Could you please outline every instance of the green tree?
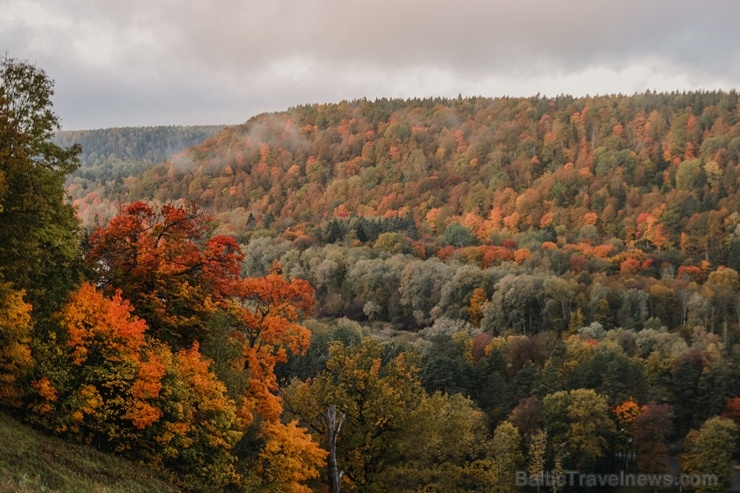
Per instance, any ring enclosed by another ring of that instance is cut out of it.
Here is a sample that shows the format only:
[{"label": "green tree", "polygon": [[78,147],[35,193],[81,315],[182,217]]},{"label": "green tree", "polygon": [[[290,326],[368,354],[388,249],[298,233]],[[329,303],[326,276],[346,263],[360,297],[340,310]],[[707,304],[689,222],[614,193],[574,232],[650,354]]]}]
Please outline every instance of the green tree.
[{"label": "green tree", "polygon": [[679,435],[683,435],[696,423],[695,416],[699,414],[698,398],[699,392],[699,383],[703,368],[703,362],[699,355],[694,351],[684,355],[674,366],[671,382],[671,390],[674,400],[674,423],[676,431]]},{"label": "green tree", "polygon": [[[474,368],[471,361],[466,358],[466,350],[465,341],[470,339],[461,340],[462,333],[454,337],[447,334],[440,334],[432,337],[430,349],[425,352],[422,364],[422,380],[425,388],[428,392],[441,391],[447,393],[462,393],[470,396],[475,389],[474,380]],[[439,320],[435,325],[441,325]]]},{"label": "green tree", "polygon": [[594,464],[606,451],[608,435],[613,431],[614,425],[610,418],[609,408],[606,397],[597,393],[591,389],[577,389],[570,391],[560,391],[546,396],[543,400],[543,412],[546,431],[551,439],[553,450],[557,450],[558,445],[564,445],[569,459],[573,461],[573,466],[582,469]]},{"label": "green tree", "polygon": [[0,225],[0,280],[12,283],[14,289],[26,291],[28,300],[40,316],[47,316],[62,306],[67,293],[75,286],[80,256],[79,239],[79,227],[72,207],[65,202],[64,182],[67,174],[77,168],[78,145],[65,149],[50,142],[53,132],[59,128],[59,120],[52,110],[53,82],[44,71],[26,62],[6,57],[0,59]]},{"label": "green tree", "polygon": [[521,450],[521,437],[517,428],[508,421],[503,421],[495,430],[491,445],[497,468],[498,477],[499,491],[516,491],[514,487],[516,470],[522,465],[524,459]]},{"label": "green tree", "polygon": [[734,448],[737,431],[737,425],[730,419],[719,417],[715,417],[706,421],[699,430],[691,430],[685,439],[684,444],[685,453],[681,456],[682,470],[687,473],[702,476],[713,474],[718,478],[715,485],[701,485],[695,489],[698,493],[727,491],[732,481],[733,473],[731,459]]},{"label": "green tree", "polygon": [[482,491],[508,491],[514,486],[514,471],[520,462],[519,437],[517,430],[510,425],[497,431],[491,449],[487,451],[485,416],[473,407],[471,402],[460,394],[451,395],[436,393],[430,396],[424,395],[418,405],[410,414],[408,425],[400,431],[389,450],[390,465],[378,482],[376,491],[434,491],[459,492],[475,490]]},{"label": "green tree", "polygon": [[469,229],[459,223],[456,222],[449,225],[445,230],[442,240],[443,244],[461,248],[475,244],[476,240],[475,238]]},{"label": "green tree", "polygon": [[[480,286],[487,287],[491,287],[493,283],[490,278],[485,272],[478,267],[473,265],[463,265],[455,269],[454,275],[443,285],[440,295],[439,308],[445,316],[455,319],[464,319],[468,318],[467,309],[472,295],[475,289]],[[482,303],[480,316],[482,317]]]},{"label": "green tree", "polygon": [[298,416],[312,429],[318,432],[324,440],[328,435],[324,415],[328,406],[335,405],[338,412],[347,415],[339,439],[341,443],[337,458],[338,466],[354,487],[361,491],[373,491],[388,462],[386,455],[394,434],[407,426],[411,412],[420,400],[423,390],[416,376],[418,369],[410,355],[403,354],[382,366],[384,351],[381,342],[367,337],[360,346],[346,346],[339,341],[332,344],[326,370],[313,380],[306,383],[294,384],[286,396],[286,408]]},{"label": "green tree", "polygon": [[684,161],[679,165],[676,175],[676,187],[681,190],[696,191],[704,184],[704,172],[700,160],[696,159]]},{"label": "green tree", "polygon": [[628,357],[619,347],[615,348],[604,347],[600,346],[595,351],[592,358],[581,360],[571,375],[570,381],[571,387],[582,388],[592,388],[609,399],[611,406],[626,400],[632,396],[639,400],[646,394],[646,384],[645,371],[642,363]]},{"label": "green tree", "polygon": [[432,322],[431,310],[439,303],[443,286],[456,274],[454,268],[434,257],[423,261],[416,260],[408,262],[402,272],[400,286],[398,290],[401,302],[413,315],[417,322],[424,324]]},{"label": "green tree", "polygon": [[[424,391],[418,378],[418,359],[413,353],[401,353],[394,357],[389,356],[379,340],[367,338],[359,345],[350,347],[336,341],[331,347],[326,369],[314,379],[304,382],[294,381],[286,391],[285,408],[318,434],[336,459],[330,460],[327,483],[336,485],[335,477],[342,474],[349,489],[362,492],[405,491],[463,491],[467,488],[489,489],[498,484],[498,476],[491,472],[497,470],[485,447],[486,428],[484,415],[473,407],[471,402],[462,396],[437,393],[430,396]],[[510,442],[518,446],[518,442],[501,439],[502,447]]]},{"label": "green tree", "polygon": [[505,334],[509,332],[527,335],[538,332],[541,326],[544,301],[543,279],[541,276],[526,274],[519,275],[508,274],[495,285],[494,293],[490,301],[485,306],[481,326],[484,330],[491,331],[494,335]]}]

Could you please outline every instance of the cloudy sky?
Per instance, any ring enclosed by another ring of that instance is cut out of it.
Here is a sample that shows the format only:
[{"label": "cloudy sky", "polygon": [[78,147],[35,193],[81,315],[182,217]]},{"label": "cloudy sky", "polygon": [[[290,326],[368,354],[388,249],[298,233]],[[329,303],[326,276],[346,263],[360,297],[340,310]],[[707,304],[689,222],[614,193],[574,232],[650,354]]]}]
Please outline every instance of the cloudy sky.
[{"label": "cloudy sky", "polygon": [[59,0],[0,0],[0,47],[8,56],[33,61],[56,81],[55,108],[65,129],[147,125],[239,123],[260,112],[282,110],[294,105],[356,98],[479,95],[484,96],[631,93],[647,90],[740,89],[740,0],[450,0]]}]

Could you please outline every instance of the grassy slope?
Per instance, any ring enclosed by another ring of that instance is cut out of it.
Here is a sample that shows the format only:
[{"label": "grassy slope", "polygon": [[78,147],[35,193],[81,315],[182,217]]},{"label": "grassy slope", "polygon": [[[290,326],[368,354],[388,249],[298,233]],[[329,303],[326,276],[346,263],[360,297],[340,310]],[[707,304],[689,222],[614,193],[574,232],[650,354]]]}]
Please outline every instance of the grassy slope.
[{"label": "grassy slope", "polygon": [[179,490],[161,479],[149,469],[117,457],[100,452],[92,448],[74,444],[55,438],[48,437],[16,421],[4,414],[0,413],[0,493],[53,492],[140,493],[175,492]]}]

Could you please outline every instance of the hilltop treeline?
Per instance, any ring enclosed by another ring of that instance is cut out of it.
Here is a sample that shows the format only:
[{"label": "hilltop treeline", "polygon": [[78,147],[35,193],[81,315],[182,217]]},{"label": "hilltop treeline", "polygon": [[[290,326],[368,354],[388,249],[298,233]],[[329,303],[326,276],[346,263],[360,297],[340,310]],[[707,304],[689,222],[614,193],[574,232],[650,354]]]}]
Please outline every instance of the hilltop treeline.
[{"label": "hilltop treeline", "polygon": [[110,128],[93,130],[61,131],[55,132],[52,142],[63,147],[69,147],[75,144],[80,145],[81,150],[79,154],[80,168],[72,175],[94,180],[103,181],[131,175],[130,170],[115,170],[117,164],[138,162],[144,164],[160,164],[189,147],[199,144],[222,129],[224,125],[211,125],[209,126],[167,126]]},{"label": "hilltop treeline", "polygon": [[709,92],[680,94],[645,94],[630,96],[436,100],[379,100],[299,107],[282,113],[261,115],[240,126],[232,127],[174,159],[125,182],[129,199],[191,199],[217,212],[243,209],[244,221],[231,220],[237,234],[245,232],[250,213],[259,225],[318,236],[317,229],[333,218],[342,219],[352,215],[368,218],[411,216],[419,232],[439,241],[447,228],[458,222],[470,232],[472,242],[489,243],[494,232],[503,237],[525,231],[552,231],[570,243],[585,239],[594,245],[615,238],[646,249],[683,251],[696,260],[723,261],[722,243],[717,237],[735,225],[723,222],[737,210],[735,175],[740,147],[736,93]]}]

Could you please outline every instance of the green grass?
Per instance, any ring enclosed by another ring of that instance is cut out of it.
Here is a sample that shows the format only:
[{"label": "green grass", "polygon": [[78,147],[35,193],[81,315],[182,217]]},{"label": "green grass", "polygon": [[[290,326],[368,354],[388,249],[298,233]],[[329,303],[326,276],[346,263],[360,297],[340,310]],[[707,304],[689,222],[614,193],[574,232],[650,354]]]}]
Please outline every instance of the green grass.
[{"label": "green grass", "polygon": [[163,475],[153,471],[144,465],[134,463],[115,456],[103,453],[92,448],[67,442],[61,439],[45,436],[0,412],[0,493],[38,493],[42,492],[107,493],[172,493],[181,491],[163,479]]}]

